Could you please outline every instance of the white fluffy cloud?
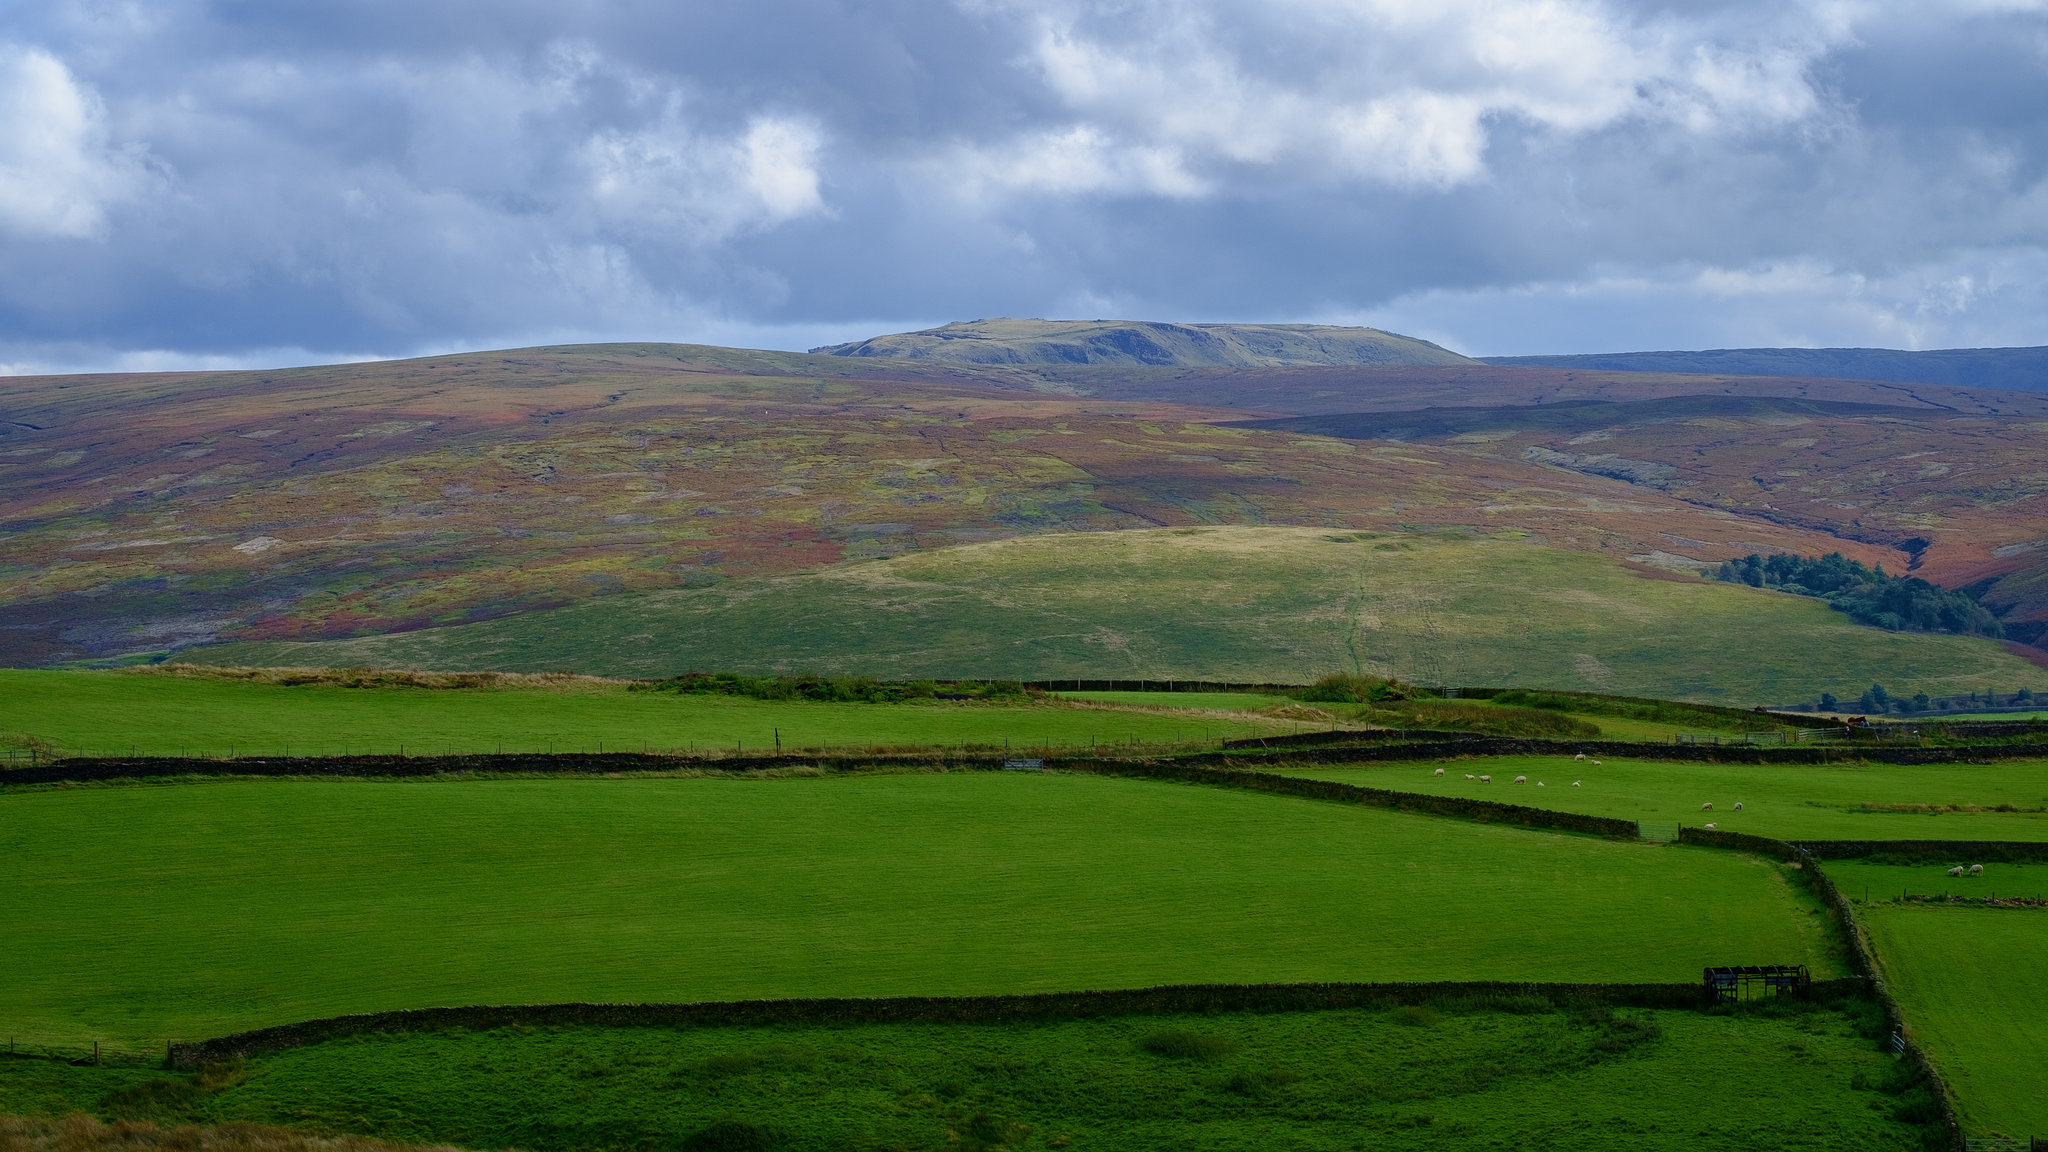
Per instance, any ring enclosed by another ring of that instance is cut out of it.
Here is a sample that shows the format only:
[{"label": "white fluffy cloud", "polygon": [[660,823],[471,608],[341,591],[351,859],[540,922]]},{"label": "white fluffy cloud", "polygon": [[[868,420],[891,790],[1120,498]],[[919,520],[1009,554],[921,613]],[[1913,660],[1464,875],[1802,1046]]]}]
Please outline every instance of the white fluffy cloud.
[{"label": "white fluffy cloud", "polygon": [[282,5],[33,0],[0,7],[0,364],[159,362],[386,353],[585,338],[764,339],[800,346],[886,327],[977,315],[1088,313],[1183,319],[1367,318],[1480,352],[1600,350],[1693,343],[2048,343],[2048,0],[1028,0],[760,1],[312,0]]},{"label": "white fluffy cloud", "polygon": [[[1588,133],[1631,119],[1708,133],[1774,127],[1814,116],[1822,102],[1806,72],[1814,59],[1847,34],[1844,23],[1792,9],[1773,17],[1744,12],[1739,38],[1707,21],[1635,16],[1612,5],[1579,0],[1145,0],[1140,3],[1003,4],[1031,33],[1024,59],[1072,118],[1070,126],[989,145],[972,158],[978,167],[1008,169],[1008,186],[1036,191],[1185,194],[1214,184],[1190,173],[1228,166],[1283,166],[1294,178],[1363,179],[1398,186],[1442,188],[1481,178],[1493,129],[1506,123],[1562,134]],[[1143,164],[1118,163],[1096,157],[1125,153],[1147,158]],[[1047,143],[1085,143],[1046,158]]]},{"label": "white fluffy cloud", "polygon": [[101,230],[107,205],[132,195],[142,179],[137,160],[116,150],[108,141],[104,112],[96,95],[78,83],[64,63],[45,51],[0,42],[0,226],[19,235],[76,238],[95,236]]}]

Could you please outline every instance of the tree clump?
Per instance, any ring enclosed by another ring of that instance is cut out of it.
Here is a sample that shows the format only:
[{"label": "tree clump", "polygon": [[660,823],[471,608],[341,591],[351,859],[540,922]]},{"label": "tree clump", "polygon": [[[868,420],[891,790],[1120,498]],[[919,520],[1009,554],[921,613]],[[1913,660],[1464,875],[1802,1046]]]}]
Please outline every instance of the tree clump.
[{"label": "tree clump", "polygon": [[1978,601],[1962,592],[1948,590],[1919,578],[1888,575],[1881,564],[1871,569],[1836,552],[1816,559],[1781,553],[1763,557],[1756,554],[1722,563],[1717,575],[1720,580],[1818,598],[1860,623],[1894,631],[1937,632],[1998,638],[2004,634],[1998,619]]}]

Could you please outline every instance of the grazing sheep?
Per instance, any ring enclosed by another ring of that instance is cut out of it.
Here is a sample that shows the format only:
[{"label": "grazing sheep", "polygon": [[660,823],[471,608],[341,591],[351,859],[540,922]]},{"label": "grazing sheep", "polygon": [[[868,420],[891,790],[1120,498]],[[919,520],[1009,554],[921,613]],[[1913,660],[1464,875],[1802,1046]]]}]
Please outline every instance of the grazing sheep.
[{"label": "grazing sheep", "polygon": [[1964,868],[1961,866],[1956,866],[1947,871],[1948,876],[1957,877],[1964,875]]},{"label": "grazing sheep", "polygon": [[1537,781],[1536,784],[1537,787],[1544,787],[1545,785],[1543,781]]},{"label": "grazing sheep", "polygon": [[1584,761],[1586,758],[1585,754],[1581,753],[1574,756],[1575,761]]},{"label": "grazing sheep", "polygon": [[1528,782],[1526,775],[1517,775],[1514,779],[1515,783],[1519,784]]},{"label": "grazing sheep", "polygon": [[1489,773],[1485,775],[1480,775],[1477,779],[1481,782],[1491,782],[1491,777]]},{"label": "grazing sheep", "polygon": [[1442,767],[1435,770],[1434,775],[1440,777],[1445,775],[1445,771]]},{"label": "grazing sheep", "polygon": [[1473,780],[1477,778],[1472,774],[1468,773],[1464,775],[1466,780]]},{"label": "grazing sheep", "polygon": [[1602,763],[1596,759],[1591,761],[1594,766],[1598,766]]},{"label": "grazing sheep", "polygon": [[1713,810],[1713,806],[1712,802],[1708,802],[1702,804],[1701,811],[1709,811]]},{"label": "grazing sheep", "polygon": [[1708,830],[1716,830],[1717,827],[1715,823],[1710,822],[1703,826]]},{"label": "grazing sheep", "polygon": [[1733,806],[1734,811],[1740,811],[1744,808],[1741,802],[1736,802]]},{"label": "grazing sheep", "polygon": [[1969,874],[1974,876],[1983,874],[1983,867],[1980,863],[1970,866]]},{"label": "grazing sheep", "polygon": [[1574,781],[1571,786],[1576,787],[1582,786],[1582,781]]}]

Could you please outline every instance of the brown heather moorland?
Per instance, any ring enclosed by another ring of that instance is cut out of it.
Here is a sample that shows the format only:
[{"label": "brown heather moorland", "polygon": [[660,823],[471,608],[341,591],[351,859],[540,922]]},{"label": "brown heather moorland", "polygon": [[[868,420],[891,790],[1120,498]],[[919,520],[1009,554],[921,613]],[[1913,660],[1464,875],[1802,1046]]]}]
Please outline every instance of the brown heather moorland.
[{"label": "brown heather moorland", "polygon": [[[608,345],[499,352],[280,371],[16,378],[0,382],[8,422],[0,434],[0,664],[31,665],[227,640],[324,639],[478,620],[624,591],[674,588],[1031,533],[1210,524],[1285,524],[1383,530],[1520,529],[1553,546],[1623,557],[1712,562],[1754,551],[1841,552],[1901,567],[1907,558],[1881,540],[1843,540],[1799,524],[1734,514],[1684,493],[1525,459],[1494,441],[1368,442],[1224,424],[1330,405],[1353,411],[1449,395],[1508,402],[1626,393],[1630,374],[1475,368],[1222,370],[940,366],[665,345]],[[1897,387],[1818,382],[1837,396],[1899,398]],[[1685,378],[1652,377],[1652,393],[1681,388]]]}]

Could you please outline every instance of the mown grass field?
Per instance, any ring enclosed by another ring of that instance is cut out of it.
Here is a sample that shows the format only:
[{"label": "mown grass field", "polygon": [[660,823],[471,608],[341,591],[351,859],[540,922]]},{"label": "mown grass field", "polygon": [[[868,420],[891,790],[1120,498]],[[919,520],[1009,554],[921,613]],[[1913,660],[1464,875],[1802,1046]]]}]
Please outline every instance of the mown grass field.
[{"label": "mown grass field", "polygon": [[448,1004],[966,994],[1192,983],[1409,980],[1692,981],[1704,963],[1804,962],[1834,971],[1818,908],[1771,863],[1742,855],[1539,833],[1252,793],[1096,777],[1021,772],[823,778],[337,782],[278,780],[0,792],[0,922],[9,926],[0,1028],[36,1043],[99,1040],[139,1049],[256,1026],[351,1012]]},{"label": "mown grass field", "polygon": [[589,1148],[746,1148],[743,1137],[762,1133],[787,1152],[901,1148],[1156,1150],[1509,1148],[1681,1152],[1749,1152],[1761,1148],[1887,1152],[1921,1148],[1921,1132],[1895,1118],[1907,1097],[1888,1091],[1893,1067],[1874,1039],[1874,1015],[1821,1008],[1780,1016],[1623,1011],[1612,1018],[1546,1010],[1474,1012],[1451,1006],[1402,1010],[1129,1018],[1022,1025],[916,1025],[789,1028],[507,1030],[361,1037],[268,1055],[217,1091],[159,1091],[156,1108],[134,1086],[166,1078],[163,1072],[0,1060],[0,1105],[40,1113],[86,1110],[169,1119],[254,1120],[411,1141],[560,1152]]},{"label": "mown grass field", "polygon": [[[1879,899],[1860,908],[1888,982],[1917,1038],[1930,1052],[1953,1089],[1968,1132],[2048,1137],[2048,1092],[2042,1091],[2042,1070],[2048,1067],[2048,1004],[2041,995],[2048,986],[2048,910],[1888,904]],[[1872,877],[1873,889],[1897,888]]]},{"label": "mown grass field", "polygon": [[397,687],[353,688],[319,684],[285,686],[139,672],[0,671],[0,733],[33,736],[73,754],[240,755],[375,753],[509,752],[770,749],[778,736],[784,749],[913,745],[1086,746],[1094,744],[1191,742],[1299,730],[1309,725],[1284,720],[1031,704],[924,702],[897,704],[770,702],[737,697],[627,691],[625,683],[584,680],[528,687],[459,689]]},{"label": "mown grass field", "polygon": [[[1723,830],[1790,839],[1975,840],[2048,841],[2048,761],[2021,760],[1917,766],[1876,764],[1810,765],[1752,765],[1667,762],[1606,757],[1597,765],[1564,757],[1512,756],[1329,768],[1310,766],[1275,769],[1290,775],[1413,792],[1473,797],[1569,812],[1695,826],[1712,822]],[[1463,779],[1468,774],[1493,776],[1491,784]],[[1528,784],[1511,784],[1516,775],[1527,775]]]},{"label": "mown grass field", "polygon": [[2048,676],[1989,640],[1888,632],[1855,624],[1816,600],[1630,567],[1610,558],[1512,539],[1420,532],[1369,533],[1299,528],[1208,527],[1039,536],[950,548],[775,577],[634,595],[472,624],[336,642],[226,644],[194,656],[211,663],[569,671],[655,677],[699,668],[764,673],[816,671],[889,677],[1123,677],[1302,683],[1326,672],[1371,672],[1420,682],[1575,689],[1748,706],[1858,693],[1878,681],[1895,693],[2010,692]]}]

